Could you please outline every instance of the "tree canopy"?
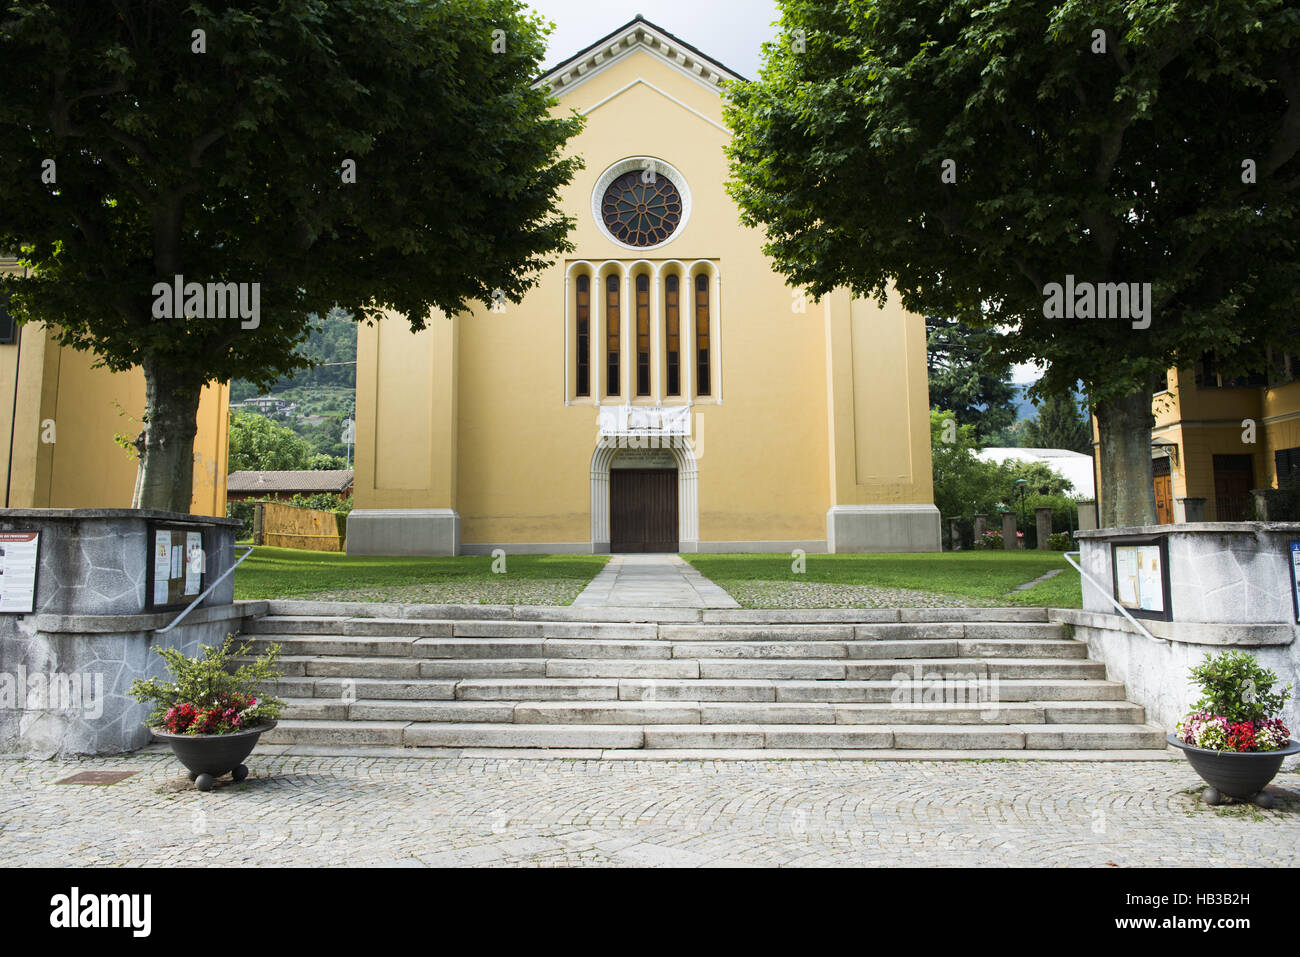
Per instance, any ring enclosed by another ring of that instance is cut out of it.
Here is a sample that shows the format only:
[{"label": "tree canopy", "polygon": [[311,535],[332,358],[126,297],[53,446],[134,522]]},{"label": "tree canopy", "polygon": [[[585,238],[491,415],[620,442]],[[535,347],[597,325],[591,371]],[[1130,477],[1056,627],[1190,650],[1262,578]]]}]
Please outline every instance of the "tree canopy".
[{"label": "tree canopy", "polygon": [[1074,397],[1050,394],[1039,404],[1036,416],[1024,425],[1024,443],[1027,447],[1062,449],[1088,454],[1092,453],[1092,435],[1090,421],[1081,413]]},{"label": "tree canopy", "polygon": [[982,445],[999,445],[1007,443],[1010,427],[1016,422],[1017,412],[1014,402],[1017,392],[1011,380],[1011,363],[997,355],[992,333],[986,329],[969,327],[956,321],[927,316],[927,365],[931,408],[953,412],[960,424],[974,426],[977,441]]},{"label": "tree canopy", "polygon": [[[1003,357],[1044,367],[1038,391],[1067,394],[1082,378],[1101,427],[1104,525],[1154,522],[1150,459],[1152,383],[1176,363],[1212,350],[1228,365],[1255,364],[1268,344],[1294,344],[1293,325],[1300,294],[1296,223],[1300,207],[1300,11],[1285,0],[1131,0],[1030,0],[979,6],[960,0],[782,0],[782,36],[765,46],[760,80],[729,86],[731,189],[745,223],[766,228],[768,253],[791,283],[819,296],[841,285],[881,300],[895,290],[907,308],[991,328]],[[1065,290],[1078,291],[1063,312],[1056,310]]]},{"label": "tree canopy", "polygon": [[[420,330],[435,311],[453,316],[474,302],[519,301],[555,255],[568,250],[571,220],[559,211],[558,194],[581,164],[562,150],[581,120],[552,113],[553,99],[532,86],[545,52],[545,27],[516,0],[244,0],[218,5],[54,1],[8,6],[0,15],[0,208],[0,249],[18,249],[33,274],[6,282],[18,318],[50,323],[64,344],[95,352],[111,370],[143,366],[148,392],[135,505],[188,510],[195,416],[202,385],[245,378],[263,389],[308,361],[299,351],[312,315],[326,315],[337,306],[368,322],[389,309]],[[185,299],[183,317],[160,317],[156,283],[234,283],[260,310],[254,320]]]},{"label": "tree canopy", "polygon": [[249,470],[257,471],[300,470],[317,467],[308,444],[291,429],[277,424],[260,414],[235,410],[230,415],[228,468],[230,472]]}]

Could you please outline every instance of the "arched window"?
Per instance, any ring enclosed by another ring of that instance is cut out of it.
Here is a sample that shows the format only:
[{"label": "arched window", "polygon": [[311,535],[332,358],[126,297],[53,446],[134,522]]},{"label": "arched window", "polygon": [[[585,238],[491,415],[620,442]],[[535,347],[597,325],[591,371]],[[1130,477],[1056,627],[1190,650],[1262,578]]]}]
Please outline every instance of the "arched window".
[{"label": "arched window", "polygon": [[711,396],[710,365],[710,341],[708,276],[701,272],[695,279],[695,327],[696,349],[696,391],[699,396]]},{"label": "arched window", "polygon": [[681,391],[680,380],[680,301],[679,278],[675,275],[669,275],[665,282],[666,369],[667,373],[667,396],[679,396]]},{"label": "arched window", "polygon": [[649,287],[648,276],[641,274],[636,279],[636,392],[637,396],[650,396],[650,330],[649,307]]},{"label": "arched window", "polygon": [[607,365],[607,395],[612,396],[620,396],[620,383],[619,374],[620,358],[619,343],[620,323],[619,280],[617,275],[609,275],[606,281],[606,343]]},{"label": "arched window", "polygon": [[577,278],[577,329],[576,344],[577,374],[576,395],[584,397],[590,396],[590,277],[583,275]]}]

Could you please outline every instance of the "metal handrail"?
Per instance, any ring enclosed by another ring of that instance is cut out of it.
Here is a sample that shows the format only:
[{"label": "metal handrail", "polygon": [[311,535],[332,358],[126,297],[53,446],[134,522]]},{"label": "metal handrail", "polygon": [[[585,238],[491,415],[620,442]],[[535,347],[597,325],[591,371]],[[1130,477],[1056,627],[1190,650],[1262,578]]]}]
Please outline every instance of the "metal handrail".
[{"label": "metal handrail", "polygon": [[254,550],[254,546],[235,546],[236,550],[242,548],[247,550],[236,561],[189,604],[173,622],[163,628],[154,630],[154,634],[163,634],[168,632],[178,625],[209,593],[237,568],[240,563],[252,554]]},{"label": "metal handrail", "polygon": [[1160,638],[1154,635],[1134,618],[1124,606],[1119,603],[1099,582],[1082,569],[1080,565],[1071,556],[1081,556],[1081,551],[1075,551],[1062,553],[1068,563],[1080,573],[1081,577],[1089,582],[1144,636],[1153,641],[1168,645],[1168,639]]}]

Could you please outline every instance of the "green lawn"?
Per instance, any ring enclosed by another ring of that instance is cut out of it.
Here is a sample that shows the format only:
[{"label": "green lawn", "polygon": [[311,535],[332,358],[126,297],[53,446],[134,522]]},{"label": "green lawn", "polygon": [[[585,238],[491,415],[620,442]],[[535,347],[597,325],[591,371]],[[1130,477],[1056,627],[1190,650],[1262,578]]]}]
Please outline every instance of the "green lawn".
[{"label": "green lawn", "polygon": [[[505,574],[492,573],[492,557],[467,556],[439,558],[419,557],[351,557],[343,554],[261,546],[235,572],[234,590],[236,599],[293,598],[319,597],[336,600],[451,601],[459,602],[488,599],[494,602],[532,596],[548,600],[520,602],[569,604],[606,563],[607,556],[571,555],[508,555]],[[478,597],[463,597],[472,592]]]},{"label": "green lawn", "polygon": [[[1058,552],[1030,552],[976,551],[915,554],[875,554],[807,555],[805,574],[792,573],[792,558],[787,554],[683,555],[700,572],[726,589],[731,582],[782,582],[903,589],[1010,604],[1081,608],[1080,577]],[[1064,572],[1028,590],[1011,595],[1013,589],[1059,567]]]}]

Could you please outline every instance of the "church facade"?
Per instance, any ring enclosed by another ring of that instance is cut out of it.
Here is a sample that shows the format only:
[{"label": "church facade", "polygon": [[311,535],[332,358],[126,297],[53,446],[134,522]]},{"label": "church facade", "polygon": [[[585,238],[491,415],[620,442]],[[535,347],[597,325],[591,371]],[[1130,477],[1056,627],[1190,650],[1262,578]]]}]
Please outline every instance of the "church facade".
[{"label": "church facade", "polygon": [[585,553],[655,551],[938,551],[940,518],[933,504],[924,323],[891,298],[884,308],[841,291],[815,302],[785,285],[762,252],[762,232],[744,227],[724,186],[728,174],[720,89],[738,76],[685,42],[639,18],[553,68],[537,82],[552,89],[560,111],[578,110],[588,124],[570,145],[587,163],[563,196],[575,224],[574,253],[555,262],[521,304],[502,303],[449,318],[438,316],[417,334],[398,316],[358,330],[355,485],[347,538],[349,554]]}]

